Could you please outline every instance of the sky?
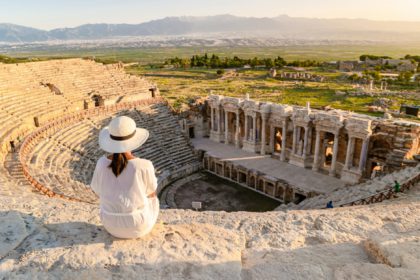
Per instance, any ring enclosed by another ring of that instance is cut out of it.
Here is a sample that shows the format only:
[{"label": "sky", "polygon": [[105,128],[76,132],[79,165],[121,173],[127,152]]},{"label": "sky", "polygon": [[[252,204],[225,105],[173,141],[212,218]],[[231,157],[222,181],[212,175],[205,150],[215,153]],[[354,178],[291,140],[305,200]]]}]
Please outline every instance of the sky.
[{"label": "sky", "polygon": [[274,17],[280,15],[287,15],[295,17],[328,18],[363,18],[375,20],[387,20],[420,21],[420,0],[276,0],[72,0],[68,1],[58,0],[0,0],[0,23],[11,23],[49,30],[54,28],[71,27],[89,23],[140,23],[169,16],[203,16],[223,14],[230,14],[239,16],[258,17]]}]

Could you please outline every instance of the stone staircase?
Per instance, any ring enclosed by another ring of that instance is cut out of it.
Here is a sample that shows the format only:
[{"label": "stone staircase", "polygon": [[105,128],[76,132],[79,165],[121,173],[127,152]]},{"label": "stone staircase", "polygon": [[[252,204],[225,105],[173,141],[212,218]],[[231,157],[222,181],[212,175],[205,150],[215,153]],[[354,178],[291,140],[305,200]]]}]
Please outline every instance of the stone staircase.
[{"label": "stone staircase", "polygon": [[[332,192],[324,195],[319,195],[315,197],[306,199],[297,205],[288,206],[289,209],[298,209],[302,210],[307,209],[320,209],[325,208],[327,203],[332,200],[334,207],[347,206],[353,202],[374,196],[376,194],[392,189],[395,180],[399,182],[401,186],[408,180],[420,174],[420,164],[414,167],[408,167],[399,171],[394,172],[357,185],[339,188]],[[279,209],[283,209],[285,207],[279,207]]]}]

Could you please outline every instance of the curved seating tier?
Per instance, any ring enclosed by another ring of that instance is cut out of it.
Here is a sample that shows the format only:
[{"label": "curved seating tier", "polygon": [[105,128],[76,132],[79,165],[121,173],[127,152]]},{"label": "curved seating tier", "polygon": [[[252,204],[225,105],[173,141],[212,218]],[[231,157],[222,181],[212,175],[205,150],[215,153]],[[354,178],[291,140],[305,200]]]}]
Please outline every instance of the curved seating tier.
[{"label": "curved seating tier", "polygon": [[152,85],[143,78],[126,74],[120,65],[104,65],[91,60],[75,59],[65,59],[17,64],[0,64],[0,162],[4,161],[6,155],[11,148],[10,141],[20,141],[27,133],[35,128],[34,120],[36,116],[40,125],[50,120],[56,118],[64,114],[80,110],[86,106],[93,107],[95,102],[95,95],[111,103],[119,103],[148,98],[150,94],[149,89]]},{"label": "curved seating tier", "polygon": [[151,160],[155,167],[159,184],[159,190],[168,183],[179,178],[198,170],[200,164],[193,152],[191,145],[181,132],[177,118],[172,113],[166,104],[161,102],[156,102],[137,106],[133,109],[127,109],[114,113],[105,113],[101,115],[91,115],[69,125],[56,129],[51,133],[46,133],[32,148],[25,156],[26,165],[30,174],[35,180],[54,193],[67,197],[89,202],[95,202],[96,198],[89,186],[96,162],[105,153],[99,149],[98,140],[98,134],[100,129],[109,123],[112,117],[123,115],[129,116],[135,120],[138,126],[148,129],[150,133],[149,139],[141,148],[134,152],[136,156]]}]

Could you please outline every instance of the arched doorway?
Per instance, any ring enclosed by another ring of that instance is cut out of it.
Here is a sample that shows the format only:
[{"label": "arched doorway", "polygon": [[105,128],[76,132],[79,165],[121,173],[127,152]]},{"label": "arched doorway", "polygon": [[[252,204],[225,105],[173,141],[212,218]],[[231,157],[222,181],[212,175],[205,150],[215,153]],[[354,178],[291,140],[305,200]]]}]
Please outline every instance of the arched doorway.
[{"label": "arched doorway", "polygon": [[282,139],[283,137],[282,132],[282,128],[276,127],[275,126],[274,133],[274,152],[276,153],[280,153],[283,147],[282,146]]},{"label": "arched doorway", "polygon": [[333,155],[334,135],[334,134],[329,132],[325,132],[324,137],[322,149],[322,153],[323,163],[322,167],[325,169],[329,170],[331,166],[332,162]]},{"label": "arched doorway", "polygon": [[367,167],[368,174],[365,174],[372,178],[380,176],[386,172],[386,164],[388,155],[392,149],[391,145],[388,140],[381,136],[382,137],[372,137],[370,141],[368,153],[368,163],[367,161],[368,169]]},{"label": "arched doorway", "polygon": [[96,94],[92,96],[92,100],[94,101],[95,105],[95,107],[104,106],[104,98],[100,95],[96,95]]}]

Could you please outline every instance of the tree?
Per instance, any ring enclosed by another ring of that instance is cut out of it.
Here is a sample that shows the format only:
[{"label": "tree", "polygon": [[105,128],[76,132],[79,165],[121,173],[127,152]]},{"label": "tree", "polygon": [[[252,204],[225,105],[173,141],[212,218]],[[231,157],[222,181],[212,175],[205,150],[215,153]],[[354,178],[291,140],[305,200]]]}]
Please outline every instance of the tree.
[{"label": "tree", "polygon": [[363,76],[368,79],[372,79],[376,81],[377,81],[381,80],[381,76],[379,72],[377,71],[372,71],[366,70],[363,72]]},{"label": "tree", "polygon": [[412,72],[401,72],[398,77],[398,80],[403,83],[407,83],[406,84],[410,82],[412,75],[413,75]]},{"label": "tree", "polygon": [[185,58],[181,60],[181,64],[184,69],[189,67],[190,65],[190,60],[186,58]]},{"label": "tree", "polygon": [[419,63],[420,63],[420,56],[416,56],[406,55],[404,58],[406,59],[413,60]]},{"label": "tree", "polygon": [[391,57],[387,56],[379,56],[364,54],[365,55],[361,55],[359,59],[361,60],[359,61],[366,61],[367,59],[372,60],[378,60],[382,58],[385,59],[391,59]]},{"label": "tree", "polygon": [[214,54],[213,54],[211,58],[210,59],[210,67],[212,68],[216,68],[220,67],[221,62],[219,57]]},{"label": "tree", "polygon": [[259,61],[257,57],[254,57],[251,61],[250,59],[250,63],[249,63],[251,67],[257,67],[255,66],[259,65]]},{"label": "tree", "polygon": [[274,65],[277,67],[281,68],[287,64],[287,63],[282,57],[278,56],[278,57],[274,59]]},{"label": "tree", "polygon": [[358,74],[352,74],[352,75],[348,77],[350,81],[355,82],[359,80],[360,78]]},{"label": "tree", "polygon": [[273,60],[270,58],[266,58],[268,59],[264,59],[264,64],[266,68],[272,68],[274,65]]},{"label": "tree", "polygon": [[196,65],[196,59],[195,55],[193,56],[192,57],[190,61],[190,63],[191,67],[195,67]]},{"label": "tree", "polygon": [[206,52],[203,58],[203,66],[209,67],[210,64],[210,60],[207,53]]}]

